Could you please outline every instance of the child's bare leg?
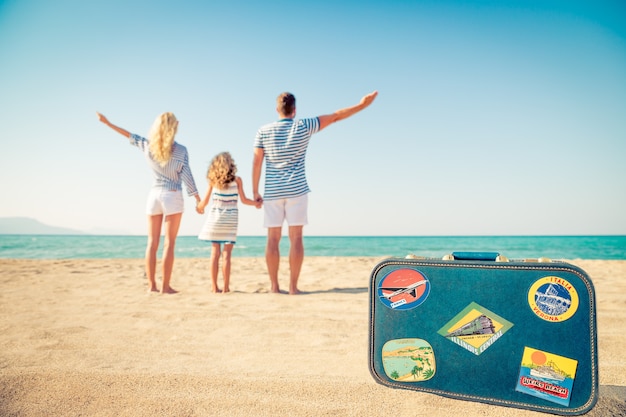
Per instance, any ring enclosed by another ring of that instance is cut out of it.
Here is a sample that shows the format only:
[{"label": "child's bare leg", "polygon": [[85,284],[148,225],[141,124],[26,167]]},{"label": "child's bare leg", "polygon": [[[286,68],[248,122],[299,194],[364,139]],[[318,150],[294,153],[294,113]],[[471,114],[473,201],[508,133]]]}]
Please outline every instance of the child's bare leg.
[{"label": "child's bare leg", "polygon": [[213,242],[211,250],[211,257],[210,261],[211,263],[211,291],[215,293],[222,292],[219,288],[217,283],[219,268],[219,263],[221,248],[221,244]]},{"label": "child's bare leg", "polygon": [[224,283],[224,288],[223,292],[225,293],[230,292],[229,285],[230,278],[231,262],[231,253],[233,248],[233,244],[227,243],[224,246],[224,251],[222,255],[223,259],[222,258],[223,265],[222,263],[222,268]]}]

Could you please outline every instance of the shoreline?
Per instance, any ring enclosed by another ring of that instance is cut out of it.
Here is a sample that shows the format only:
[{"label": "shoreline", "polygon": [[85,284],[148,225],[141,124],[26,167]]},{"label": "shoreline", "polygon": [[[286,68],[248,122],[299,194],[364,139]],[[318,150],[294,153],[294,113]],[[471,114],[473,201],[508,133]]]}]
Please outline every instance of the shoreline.
[{"label": "shoreline", "polygon": [[[304,236],[306,256],[384,257],[389,256],[401,257],[411,254],[436,258],[440,258],[455,251],[497,252],[513,260],[542,257],[554,259],[599,259],[626,260],[626,236],[554,237],[549,236],[443,237],[336,237]],[[146,238],[139,236],[52,236],[22,235],[6,236],[0,249],[0,259],[135,259],[144,257]],[[210,258],[211,245],[194,237],[181,236],[176,245],[176,258]],[[265,257],[266,237],[239,236],[232,254],[232,258]],[[287,255],[289,248],[288,238],[283,238],[280,245],[281,254]]]},{"label": "shoreline", "polygon": [[[432,394],[387,388],[375,382],[368,370],[368,283],[373,266],[387,257],[305,257],[299,285],[304,294],[293,296],[270,293],[264,258],[232,258],[231,293],[211,294],[207,258],[177,258],[171,285],[180,292],[173,295],[147,294],[142,259],[66,259],[56,260],[0,259],[0,416],[55,416],[78,415],[119,416],[166,416],[247,415],[274,416],[389,415],[410,416],[426,414],[437,417],[450,415],[536,417],[546,414],[450,399]],[[626,359],[623,348],[626,343],[626,260],[569,260],[589,274],[596,289],[600,388],[599,401],[587,416],[626,415]],[[287,258],[281,259],[280,288],[288,288]]]}]

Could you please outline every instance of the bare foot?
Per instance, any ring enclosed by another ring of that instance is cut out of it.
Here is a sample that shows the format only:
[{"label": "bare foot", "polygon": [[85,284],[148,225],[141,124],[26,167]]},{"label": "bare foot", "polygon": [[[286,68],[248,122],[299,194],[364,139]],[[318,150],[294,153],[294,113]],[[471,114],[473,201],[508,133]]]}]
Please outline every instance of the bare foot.
[{"label": "bare foot", "polygon": [[227,287],[225,287],[223,291],[223,293],[229,293],[230,291],[231,290]]},{"label": "bare foot", "polygon": [[163,288],[161,291],[161,294],[175,294],[179,292],[170,287],[167,288]]},{"label": "bare foot", "polygon": [[220,293],[223,291],[218,287],[212,287],[211,291],[214,293]]},{"label": "bare foot", "polygon": [[148,289],[148,293],[155,292],[159,292],[158,288],[155,286],[153,287],[152,287]]},{"label": "bare foot", "polygon": [[299,289],[295,288],[295,289],[290,290],[289,294],[292,295],[298,295],[302,293]]},{"label": "bare foot", "polygon": [[272,286],[270,290],[271,293],[281,293],[279,286]]}]

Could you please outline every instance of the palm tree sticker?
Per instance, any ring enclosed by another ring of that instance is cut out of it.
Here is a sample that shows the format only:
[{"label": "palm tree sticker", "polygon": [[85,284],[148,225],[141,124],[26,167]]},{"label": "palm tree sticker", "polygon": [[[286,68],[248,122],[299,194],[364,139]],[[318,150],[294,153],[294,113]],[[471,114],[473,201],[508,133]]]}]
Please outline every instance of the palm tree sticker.
[{"label": "palm tree sticker", "polygon": [[382,349],[382,359],[383,367],[387,376],[394,381],[407,382],[416,382],[425,381],[432,378],[435,374],[436,370],[435,356],[432,346],[426,341],[422,339],[412,338],[390,340],[385,343]]}]

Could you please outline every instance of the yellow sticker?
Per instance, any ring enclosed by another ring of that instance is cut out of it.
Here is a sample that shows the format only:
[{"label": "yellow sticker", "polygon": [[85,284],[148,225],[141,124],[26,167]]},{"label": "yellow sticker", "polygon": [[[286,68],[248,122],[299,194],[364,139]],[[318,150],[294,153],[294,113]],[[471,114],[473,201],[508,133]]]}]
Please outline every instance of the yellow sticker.
[{"label": "yellow sticker", "polygon": [[514,325],[508,321],[476,303],[472,302],[441,328],[437,333],[472,353],[480,355],[500,338]]},{"label": "yellow sticker", "polygon": [[530,288],[528,294],[528,302],[531,309],[537,316],[546,321],[553,322],[562,322],[572,317],[577,310],[579,303],[579,298],[576,289],[566,280],[562,278],[554,276],[547,276],[536,281]]},{"label": "yellow sticker", "polygon": [[551,353],[535,349],[525,346],[521,365],[519,377],[516,388],[517,391],[560,404],[564,406],[569,406],[577,367],[579,361]]}]

